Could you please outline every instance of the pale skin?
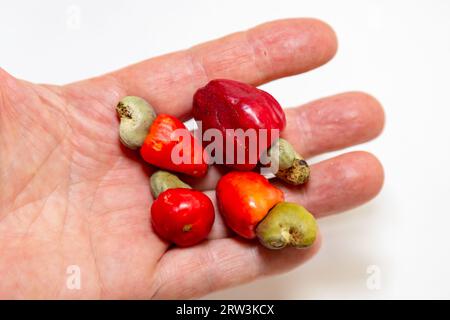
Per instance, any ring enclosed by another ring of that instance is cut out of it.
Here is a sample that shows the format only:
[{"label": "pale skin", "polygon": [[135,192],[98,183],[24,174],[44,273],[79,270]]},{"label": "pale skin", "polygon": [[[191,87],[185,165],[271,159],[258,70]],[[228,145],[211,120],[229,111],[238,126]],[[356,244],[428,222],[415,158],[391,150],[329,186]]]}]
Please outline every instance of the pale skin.
[{"label": "pale skin", "polygon": [[[229,78],[257,85],[276,79],[305,72],[324,64],[334,56],[337,46],[335,34],[328,25],[313,19],[291,19],[272,22],[182,51],[154,58],[102,76],[63,86],[39,85],[17,79],[0,68],[0,298],[140,298],[195,298],[211,292],[296,268],[316,253],[320,245],[320,239],[311,249],[270,251],[251,241],[240,240],[225,228],[219,215],[208,240],[194,247],[182,249],[170,247],[153,233],[149,221],[149,209],[152,201],[148,183],[151,168],[140,159],[138,154],[121,146],[118,137],[118,120],[114,110],[117,103],[125,95],[138,95],[150,101],[157,111],[188,119],[193,95],[196,89],[214,78]],[[288,124],[283,134],[305,158],[368,141],[379,135],[384,125],[384,114],[379,102],[369,95],[361,92],[349,92],[321,99],[286,111]],[[383,183],[383,170],[379,161],[371,154],[364,152],[350,152],[313,165],[311,180],[305,188],[284,188],[287,200],[301,203],[317,217],[341,212],[367,202],[379,192]],[[214,199],[214,186],[222,170],[211,168],[207,179],[194,183]],[[66,286],[67,268],[72,265],[80,266],[81,290],[71,290]]]}]

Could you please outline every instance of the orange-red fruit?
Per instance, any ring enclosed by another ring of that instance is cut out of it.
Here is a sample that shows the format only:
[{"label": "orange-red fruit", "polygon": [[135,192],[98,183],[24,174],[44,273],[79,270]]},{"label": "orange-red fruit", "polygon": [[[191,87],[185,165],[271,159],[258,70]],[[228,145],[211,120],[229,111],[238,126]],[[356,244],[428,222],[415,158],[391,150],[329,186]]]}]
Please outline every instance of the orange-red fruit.
[{"label": "orange-red fruit", "polygon": [[[200,143],[192,135],[183,123],[175,117],[165,114],[159,114],[156,118],[151,126],[148,134],[140,150],[141,155],[145,161],[157,167],[171,171],[183,173],[195,177],[203,177],[208,170],[208,166],[203,156],[204,152]],[[176,163],[172,152],[182,160],[182,163]],[[174,134],[177,129],[179,133],[183,133],[183,135]],[[185,138],[189,140],[184,141]]]},{"label": "orange-red fruit", "polygon": [[207,237],[212,227],[215,218],[214,207],[210,199],[202,192],[190,189],[182,188],[173,188],[162,192],[154,202],[151,207],[151,219],[153,228],[158,235],[163,239],[183,247],[195,245]]},{"label": "orange-red fruit", "polygon": [[230,172],[222,177],[219,181],[216,188],[216,193],[219,209],[227,225],[235,232],[242,237],[250,239],[255,238],[255,230],[258,223],[266,216],[270,209],[285,199],[282,191],[269,183],[267,179],[258,173],[252,172]]}]

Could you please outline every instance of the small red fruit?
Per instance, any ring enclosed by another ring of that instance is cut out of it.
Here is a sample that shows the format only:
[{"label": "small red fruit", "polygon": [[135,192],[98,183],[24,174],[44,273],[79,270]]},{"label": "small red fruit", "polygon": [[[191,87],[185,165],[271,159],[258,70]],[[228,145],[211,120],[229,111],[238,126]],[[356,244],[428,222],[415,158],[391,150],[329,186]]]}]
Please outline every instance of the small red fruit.
[{"label": "small red fruit", "polygon": [[182,188],[169,189],[161,193],[151,206],[151,217],[152,225],[156,233],[162,238],[179,246],[185,247],[194,245],[205,239],[211,230],[215,216],[214,211],[214,207],[210,199],[202,192],[190,189]]},{"label": "small red fruit", "polygon": [[[164,114],[160,114],[156,118],[151,126],[148,134],[140,150],[141,155],[145,161],[155,166],[172,171],[183,173],[195,177],[202,177],[206,174],[208,167],[203,157],[203,149],[199,142],[195,139],[183,123],[175,117]],[[181,163],[175,163],[172,157],[172,151],[177,147],[179,150],[178,154],[180,158],[188,160]],[[185,135],[177,137],[174,133],[175,130],[185,130]],[[190,141],[183,141],[183,137],[187,137]],[[189,148],[183,148],[183,146],[189,146]]]},{"label": "small red fruit", "polygon": [[[259,142],[265,142],[267,148],[269,148],[277,137],[270,134],[270,129],[283,130],[286,124],[286,120],[285,115],[280,105],[269,93],[247,84],[236,81],[223,79],[217,79],[209,82],[205,87],[201,88],[195,93],[193,101],[193,114],[195,119],[202,122],[202,126],[203,130],[214,128],[220,130],[224,138],[223,146],[227,146],[225,145],[227,135],[234,140],[234,150],[244,150],[245,156],[245,163],[240,164],[237,162],[236,151],[234,155],[229,155],[230,159],[234,159],[234,164],[227,164],[231,167],[237,170],[250,170],[254,169],[261,154],[264,150],[258,150]],[[235,135],[231,136],[232,132],[226,132],[226,129],[242,129],[245,131],[249,129],[256,129],[257,141],[250,142],[246,139],[238,139]],[[259,129],[267,129],[267,136],[266,141],[262,140]],[[250,157],[250,145],[255,144],[257,154]],[[226,155],[226,147],[223,153],[225,163]],[[256,161],[249,161],[256,157]]]},{"label": "small red fruit", "polygon": [[255,238],[255,233],[256,225],[266,216],[270,209],[283,200],[284,196],[282,191],[269,183],[267,179],[258,173],[252,172],[230,172],[222,177],[217,184],[216,193],[219,209],[227,225],[235,232],[242,237],[250,239]]}]

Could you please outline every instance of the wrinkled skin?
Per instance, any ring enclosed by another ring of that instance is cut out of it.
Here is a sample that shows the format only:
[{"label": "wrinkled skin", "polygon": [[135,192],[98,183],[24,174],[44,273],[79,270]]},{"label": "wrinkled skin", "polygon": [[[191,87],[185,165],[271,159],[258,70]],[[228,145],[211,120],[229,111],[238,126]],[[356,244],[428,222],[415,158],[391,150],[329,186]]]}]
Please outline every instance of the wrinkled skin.
[{"label": "wrinkled skin", "polygon": [[[269,251],[256,243],[237,239],[224,226],[218,216],[209,240],[196,247],[185,249],[170,248],[153,233],[149,224],[150,192],[148,185],[150,170],[137,154],[122,147],[118,139],[118,121],[114,108],[121,97],[128,95],[139,95],[148,100],[157,110],[187,119],[194,91],[212,78],[230,78],[256,85],[275,79],[304,72],[324,64],[336,53],[336,39],[332,30],[324,23],[309,19],[291,19],[270,23],[183,51],[148,60],[104,76],[63,86],[37,85],[17,79],[0,69],[0,298],[190,298],[294,268],[313,255],[318,249],[318,244],[306,250]],[[317,100],[301,107],[287,110],[287,127],[284,134],[286,139],[290,138],[298,152],[307,158],[321,153],[346,147],[372,139],[382,131],[384,117],[379,102],[367,94],[352,92]],[[352,208],[373,198],[380,190],[383,180],[382,168],[376,157],[364,152],[352,152],[312,165],[311,181],[303,188],[285,188],[287,201],[300,202],[318,217]],[[66,286],[67,268],[72,265],[80,266],[81,290],[71,290]],[[221,171],[212,168],[206,178],[193,184],[198,188],[213,189]],[[213,191],[205,191],[213,199]]]}]

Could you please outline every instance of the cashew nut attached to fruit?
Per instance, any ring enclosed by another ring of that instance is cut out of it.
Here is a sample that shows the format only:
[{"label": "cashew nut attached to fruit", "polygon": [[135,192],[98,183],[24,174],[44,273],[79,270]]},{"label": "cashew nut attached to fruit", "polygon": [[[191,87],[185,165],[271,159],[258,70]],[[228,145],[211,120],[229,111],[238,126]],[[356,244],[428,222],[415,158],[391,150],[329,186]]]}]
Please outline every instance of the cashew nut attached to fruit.
[{"label": "cashew nut attached to fruit", "polygon": [[312,214],[307,211],[304,207],[294,203],[285,202],[281,202],[271,209],[267,215],[258,225],[256,229],[256,233],[262,245],[270,249],[281,249],[287,246],[298,248],[305,248],[311,246],[315,241],[317,234],[317,224]]},{"label": "cashew nut attached to fruit", "polygon": [[120,140],[125,146],[131,149],[138,149],[143,143],[148,133],[150,127],[156,117],[156,114],[152,106],[142,98],[134,96],[127,96],[120,100],[116,108],[116,110],[120,118],[120,129],[119,127]]},{"label": "cashew nut attached to fruit", "polygon": [[307,182],[309,178],[310,174],[310,168],[306,161],[295,151],[293,147],[289,142],[284,139],[280,138],[271,148],[269,151],[271,161],[277,163],[278,171],[273,173],[277,176],[276,177],[290,184],[295,185],[299,185]]}]

